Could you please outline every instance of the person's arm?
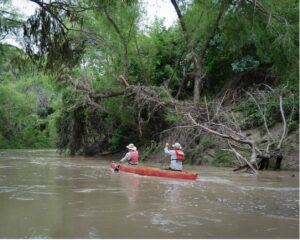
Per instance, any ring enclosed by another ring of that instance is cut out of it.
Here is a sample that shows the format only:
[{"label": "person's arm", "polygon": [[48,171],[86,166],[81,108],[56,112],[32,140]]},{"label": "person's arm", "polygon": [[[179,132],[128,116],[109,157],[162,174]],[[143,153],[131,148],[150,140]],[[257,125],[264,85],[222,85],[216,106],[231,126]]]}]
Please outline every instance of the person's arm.
[{"label": "person's arm", "polygon": [[169,145],[170,144],[166,143],[164,150],[165,153],[169,155],[172,155],[172,153],[169,149]]},{"label": "person's arm", "polygon": [[126,154],[120,161],[120,163],[123,163],[129,161],[131,159],[130,152],[126,153]]}]

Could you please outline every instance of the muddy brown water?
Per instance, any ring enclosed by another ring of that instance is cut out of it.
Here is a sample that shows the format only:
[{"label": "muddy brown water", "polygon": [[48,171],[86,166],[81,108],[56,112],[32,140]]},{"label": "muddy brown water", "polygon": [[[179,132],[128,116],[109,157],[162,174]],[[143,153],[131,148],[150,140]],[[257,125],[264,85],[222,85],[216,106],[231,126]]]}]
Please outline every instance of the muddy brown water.
[{"label": "muddy brown water", "polygon": [[233,169],[200,167],[196,169],[185,165],[185,169],[197,171],[199,175],[199,179],[195,181],[148,177],[125,173],[113,173],[110,168],[110,159],[104,159],[60,156],[53,150],[22,150],[14,151],[0,150],[0,238],[140,238],[243,238],[299,238],[299,176],[297,172],[262,172],[256,176],[232,172]]}]

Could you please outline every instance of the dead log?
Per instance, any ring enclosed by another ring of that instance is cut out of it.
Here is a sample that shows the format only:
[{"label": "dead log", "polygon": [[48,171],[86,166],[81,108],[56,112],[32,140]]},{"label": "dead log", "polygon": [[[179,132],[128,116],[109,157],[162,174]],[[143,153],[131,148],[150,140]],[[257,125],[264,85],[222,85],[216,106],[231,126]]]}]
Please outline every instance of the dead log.
[{"label": "dead log", "polygon": [[234,172],[241,171],[241,170],[245,170],[245,172],[255,173],[257,173],[253,171],[253,169],[258,170],[255,164],[250,164],[253,166],[251,167],[250,168],[248,164],[245,164],[245,165],[237,167],[238,168],[233,169]]}]

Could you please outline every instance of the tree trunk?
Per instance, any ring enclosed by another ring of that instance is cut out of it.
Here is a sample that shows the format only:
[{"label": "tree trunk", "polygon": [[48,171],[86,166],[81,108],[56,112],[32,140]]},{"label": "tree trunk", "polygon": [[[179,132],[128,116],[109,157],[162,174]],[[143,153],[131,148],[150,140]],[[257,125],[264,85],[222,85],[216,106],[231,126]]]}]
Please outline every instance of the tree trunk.
[{"label": "tree trunk", "polygon": [[197,67],[195,67],[195,75],[194,82],[193,97],[193,101],[195,109],[198,109],[200,104],[200,89],[202,78],[202,68],[201,63],[200,65],[198,61],[197,63]]},{"label": "tree trunk", "polygon": [[193,96],[194,102],[194,106],[197,107],[199,106],[200,94],[200,90],[201,72],[200,65],[197,58],[198,58],[197,54],[195,52],[194,47],[192,43],[192,39],[191,39],[187,28],[183,18],[182,14],[176,1],[177,0],[171,0],[172,3],[176,11],[181,27],[184,38],[187,46],[191,54],[194,65],[195,71],[195,75],[194,80],[195,78],[194,87],[194,91]]},{"label": "tree trunk", "polygon": [[210,40],[214,37],[215,34],[221,19],[224,10],[223,6],[222,6],[216,19],[206,40],[201,49],[199,54],[197,55],[195,50],[196,46],[194,45],[192,40],[190,36],[186,25],[181,12],[177,3],[176,0],[171,0],[177,14],[181,27],[184,37],[186,44],[191,54],[194,64],[195,74],[194,79],[193,102],[196,109],[199,107],[200,103],[200,95],[203,84],[202,82],[203,80],[203,67],[204,57],[207,50],[208,49]]}]

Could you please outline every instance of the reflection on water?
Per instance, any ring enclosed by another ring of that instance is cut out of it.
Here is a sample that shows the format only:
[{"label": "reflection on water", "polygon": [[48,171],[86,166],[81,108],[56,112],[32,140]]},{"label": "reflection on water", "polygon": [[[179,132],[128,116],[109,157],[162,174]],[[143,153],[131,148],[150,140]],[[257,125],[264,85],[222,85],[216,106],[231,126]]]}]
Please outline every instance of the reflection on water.
[{"label": "reflection on water", "polygon": [[106,159],[89,158],[60,156],[54,151],[0,151],[0,238],[299,238],[299,196],[298,173],[282,172],[263,172],[257,176],[233,173],[231,169],[217,168],[198,168],[199,177],[198,181],[177,180],[142,176],[125,173],[116,173],[110,170],[110,162]]}]

